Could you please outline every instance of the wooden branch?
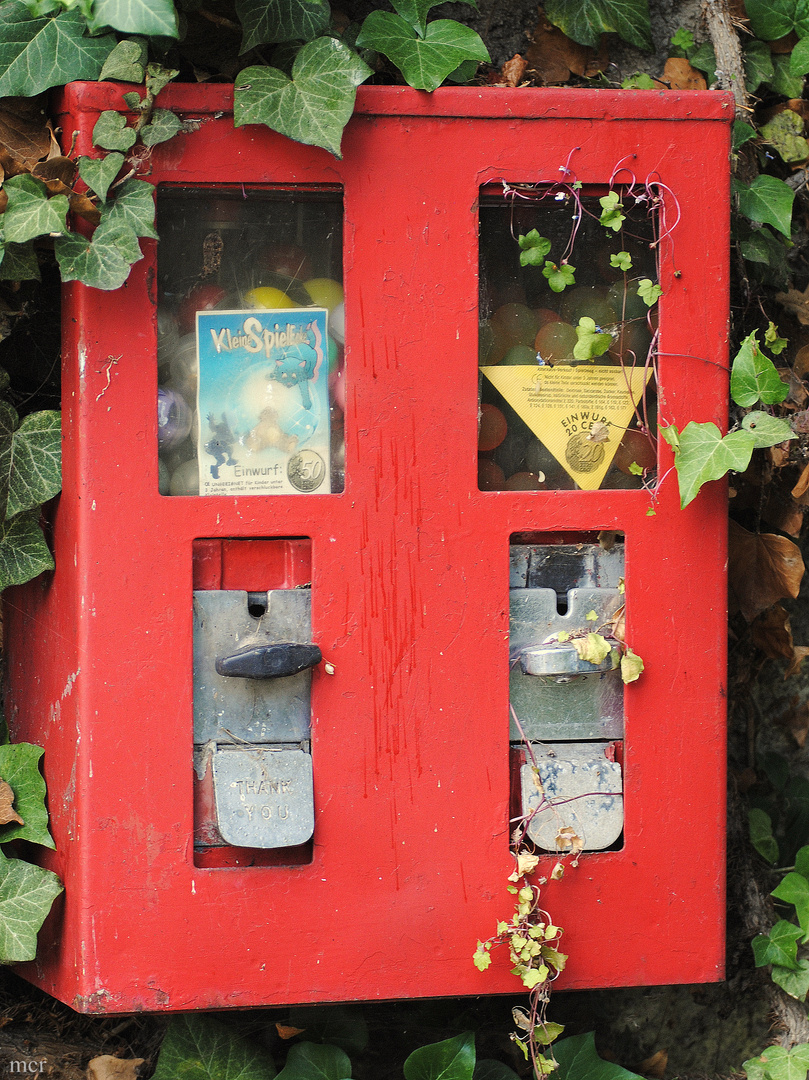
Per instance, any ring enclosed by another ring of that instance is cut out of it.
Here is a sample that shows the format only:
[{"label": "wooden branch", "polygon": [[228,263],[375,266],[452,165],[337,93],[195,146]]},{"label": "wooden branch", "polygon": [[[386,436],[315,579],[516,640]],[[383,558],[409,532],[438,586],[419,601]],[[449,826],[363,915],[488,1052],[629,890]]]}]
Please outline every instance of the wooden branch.
[{"label": "wooden branch", "polygon": [[719,88],[733,92],[737,108],[737,118],[742,119],[749,119],[749,101],[745,85],[744,65],[741,45],[730,11],[728,0],[703,0],[703,12],[708,32],[717,60],[717,79]]}]

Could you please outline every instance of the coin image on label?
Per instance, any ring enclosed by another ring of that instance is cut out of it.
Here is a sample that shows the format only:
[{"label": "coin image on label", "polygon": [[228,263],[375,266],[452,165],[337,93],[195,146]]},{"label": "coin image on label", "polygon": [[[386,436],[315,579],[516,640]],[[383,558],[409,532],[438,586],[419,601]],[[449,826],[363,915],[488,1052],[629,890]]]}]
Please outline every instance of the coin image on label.
[{"label": "coin image on label", "polygon": [[580,432],[569,439],[565,451],[565,458],[571,469],[583,473],[589,473],[595,471],[603,461],[605,453],[604,444],[590,439],[588,432]]},{"label": "coin image on label", "polygon": [[311,492],[320,486],[326,475],[326,470],[324,461],[320,454],[313,450],[305,449],[293,455],[289,460],[287,466],[287,474],[289,481],[296,490],[303,492]]}]

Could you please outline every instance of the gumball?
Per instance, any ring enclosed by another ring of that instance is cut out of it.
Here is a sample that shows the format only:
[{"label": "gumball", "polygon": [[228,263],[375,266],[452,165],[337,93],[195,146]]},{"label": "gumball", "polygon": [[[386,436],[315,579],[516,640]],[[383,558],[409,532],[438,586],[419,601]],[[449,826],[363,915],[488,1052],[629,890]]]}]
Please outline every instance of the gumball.
[{"label": "gumball", "polygon": [[613,463],[623,473],[633,475],[630,465],[635,464],[644,470],[653,470],[656,465],[656,453],[652,439],[637,429],[627,429],[624,434],[614,456]]},{"label": "gumball", "polygon": [[161,449],[171,449],[177,446],[187,438],[190,432],[192,424],[192,413],[181,394],[174,390],[167,387],[160,387],[158,391],[157,405],[158,419],[158,444]]},{"label": "gumball", "polygon": [[644,319],[623,324],[620,328],[608,351],[610,358],[615,362],[622,362],[632,365],[643,365],[646,360],[649,347],[651,343],[651,333]]},{"label": "gumball", "polygon": [[607,298],[616,313],[616,321],[631,320],[643,318],[648,310],[644,300],[637,294],[638,278],[627,280],[625,284],[623,280],[615,283],[608,291]]},{"label": "gumball", "polygon": [[590,318],[600,327],[613,326],[618,320],[614,307],[609,300],[606,289],[593,286],[581,286],[565,296],[560,307],[562,314],[568,322],[575,326],[583,316]]},{"label": "gumball", "polygon": [[304,287],[311,298],[313,305],[329,309],[330,314],[344,299],[344,293],[342,285],[332,279],[324,278],[313,278],[304,282]]},{"label": "gumball", "polygon": [[292,244],[271,246],[259,254],[256,261],[260,271],[275,273],[304,281],[311,277],[312,269],[310,260],[308,255],[302,247]]},{"label": "gumball", "polygon": [[332,338],[328,338],[328,355],[329,375],[333,374],[340,366],[342,359],[342,351],[336,342]]},{"label": "gumball", "polygon": [[537,365],[538,361],[537,356],[537,350],[531,346],[521,345],[516,345],[509,349],[501,361],[501,365],[508,366]]},{"label": "gumball", "polygon": [[536,335],[534,342],[534,346],[542,361],[550,364],[563,360],[569,360],[573,358],[573,350],[578,340],[575,328],[567,322],[550,322],[541,328]]},{"label": "gumball", "polygon": [[298,306],[286,293],[279,289],[271,286],[258,286],[245,293],[244,300],[247,306],[256,309],[273,309],[294,308]]},{"label": "gumball", "polygon": [[197,459],[193,458],[178,466],[172,474],[170,484],[170,494],[174,496],[199,495],[199,469]]},{"label": "gumball", "polygon": [[197,347],[196,334],[192,333],[179,339],[169,359],[169,364],[172,380],[178,390],[189,399],[196,396],[198,373]]},{"label": "gumball", "polygon": [[522,491],[541,490],[544,486],[543,480],[537,474],[525,471],[513,474],[506,481],[505,486],[505,490],[516,491]]},{"label": "gumball", "polygon": [[346,396],[345,373],[343,368],[329,376],[329,388],[330,400],[336,403],[344,414],[346,406]]},{"label": "gumball", "polygon": [[517,303],[509,303],[499,307],[490,320],[490,324],[495,333],[503,335],[509,346],[517,344],[529,345],[536,335],[538,328],[537,318],[532,310],[524,305]]},{"label": "gumball", "polygon": [[219,285],[212,283],[197,285],[183,300],[180,304],[178,312],[178,321],[181,334],[188,334],[196,329],[196,312],[211,310],[221,304],[226,297],[226,290]]},{"label": "gumball", "polygon": [[551,309],[545,308],[535,309],[535,315],[540,329],[549,322],[558,322],[563,321],[560,315]]},{"label": "gumball", "polygon": [[344,303],[338,303],[330,313],[328,322],[329,332],[336,342],[341,345],[345,345],[345,318]]},{"label": "gumball", "polygon": [[505,485],[506,479],[502,469],[494,461],[483,458],[479,458],[478,465],[478,486],[479,490],[484,491],[503,490]]},{"label": "gumball", "polygon": [[493,405],[485,403],[480,406],[478,450],[484,452],[493,450],[503,442],[507,434],[507,421],[501,410]]},{"label": "gumball", "polygon": [[164,496],[170,494],[170,474],[167,464],[160,458],[158,458],[158,489],[160,494]]}]

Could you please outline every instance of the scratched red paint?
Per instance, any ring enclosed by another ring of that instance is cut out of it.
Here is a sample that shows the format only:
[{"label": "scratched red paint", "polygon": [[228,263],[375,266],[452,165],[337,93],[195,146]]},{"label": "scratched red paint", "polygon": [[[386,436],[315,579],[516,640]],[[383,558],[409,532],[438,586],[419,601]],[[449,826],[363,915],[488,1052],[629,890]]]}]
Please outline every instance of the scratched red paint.
[{"label": "scratched red paint", "polygon": [[[514,992],[505,954],[484,974],[471,965],[475,942],[509,914],[508,545],[512,532],[625,528],[630,640],[647,663],[643,677],[626,690],[624,849],[590,855],[544,894],[572,959],[559,984],[582,987],[712,980],[722,975],[724,931],[724,641],[725,489],[713,483],[683,512],[670,476],[650,517],[643,491],[480,492],[477,488],[477,212],[479,187],[498,181],[552,183],[576,146],[576,176],[586,184],[606,183],[619,159],[631,154],[636,176],[655,174],[676,194],[682,213],[674,244],[662,250],[661,379],[669,419],[726,422],[729,97],[707,93],[451,89],[429,95],[402,88],[361,88],[340,160],[257,127],[231,128],[229,87],[167,87],[162,105],[203,121],[198,131],[154,149],[149,179],[159,183],[344,185],[347,342],[346,485],[342,495],[165,499],[158,494],[155,442],[156,328],[148,287],[155,266],[154,242],[118,293],[66,285],[64,315],[64,491],[53,520],[57,571],[14,593],[6,609],[13,737],[42,743],[56,849],[42,858],[64,878],[67,893],[41,934],[40,960],[21,969],[26,977],[82,1011],[194,1009],[300,1002]],[[315,674],[312,697],[316,819],[312,862],[295,866],[204,868],[194,866],[191,747],[192,544],[194,539],[311,536],[313,633],[335,675]],[[89,153],[98,112],[121,107],[121,86],[77,83],[66,90],[59,122],[77,154]],[[58,726],[48,720],[67,685]],[[661,447],[661,472],[671,467],[670,450]]]}]

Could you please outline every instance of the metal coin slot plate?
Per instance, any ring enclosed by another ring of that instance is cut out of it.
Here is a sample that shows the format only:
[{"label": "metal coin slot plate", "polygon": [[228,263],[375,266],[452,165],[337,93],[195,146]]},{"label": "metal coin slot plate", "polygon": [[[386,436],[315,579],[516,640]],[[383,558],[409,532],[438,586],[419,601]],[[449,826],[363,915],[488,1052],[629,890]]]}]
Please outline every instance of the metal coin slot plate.
[{"label": "metal coin slot plate", "polygon": [[314,829],[314,805],[312,757],[301,749],[250,749],[235,746],[215,749],[212,764],[218,828],[224,840],[233,846],[252,848],[283,848],[302,844],[312,837]]},{"label": "metal coin slot plate", "polygon": [[532,744],[542,789],[538,790],[532,764],[522,765],[521,772],[522,811],[526,817],[536,811],[528,827],[528,835],[542,850],[559,851],[556,838],[561,828],[570,827],[583,842],[583,851],[594,851],[606,849],[619,840],[623,827],[622,769],[617,762],[609,760],[610,742]]}]

